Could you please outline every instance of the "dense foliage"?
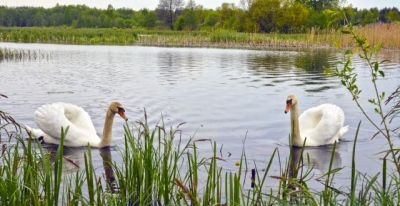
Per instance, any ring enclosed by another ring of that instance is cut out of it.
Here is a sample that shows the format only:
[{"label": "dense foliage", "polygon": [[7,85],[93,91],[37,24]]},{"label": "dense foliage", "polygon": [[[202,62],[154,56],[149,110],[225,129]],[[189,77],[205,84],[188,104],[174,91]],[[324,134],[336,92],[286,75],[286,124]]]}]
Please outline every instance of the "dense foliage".
[{"label": "dense foliage", "polygon": [[52,8],[20,7],[15,8],[5,7],[0,7],[0,26],[10,26],[27,27],[36,26],[40,27],[57,26],[65,26],[77,28],[110,28],[114,27],[121,28],[135,28],[185,30],[199,30],[222,29],[232,30],[240,32],[279,32],[286,33],[303,32],[312,28],[323,29],[331,27],[337,27],[344,24],[344,18],[337,17],[338,9],[342,10],[353,25],[363,25],[381,22],[386,23],[400,21],[400,11],[396,8],[386,8],[379,10],[375,8],[359,10],[351,7],[339,8],[339,0],[242,0],[239,6],[232,4],[224,3],[216,9],[206,9],[199,5],[193,0],[160,0],[158,7],[154,10],[142,9],[137,11],[125,8],[114,9],[110,4],[107,9],[90,8],[84,5],[68,6],[58,5]]}]

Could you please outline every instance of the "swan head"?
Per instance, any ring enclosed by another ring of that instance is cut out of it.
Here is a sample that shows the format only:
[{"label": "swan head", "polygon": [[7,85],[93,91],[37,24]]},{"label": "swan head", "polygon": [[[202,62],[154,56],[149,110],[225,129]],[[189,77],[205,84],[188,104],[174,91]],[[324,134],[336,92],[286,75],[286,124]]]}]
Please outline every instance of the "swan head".
[{"label": "swan head", "polygon": [[129,119],[125,116],[125,110],[122,105],[121,103],[117,102],[112,102],[109,107],[109,110],[116,114],[117,114],[126,121]]},{"label": "swan head", "polygon": [[298,102],[297,97],[294,95],[290,95],[287,97],[286,104],[286,108],[284,112],[285,112],[285,114],[289,112],[293,106],[297,104]]}]

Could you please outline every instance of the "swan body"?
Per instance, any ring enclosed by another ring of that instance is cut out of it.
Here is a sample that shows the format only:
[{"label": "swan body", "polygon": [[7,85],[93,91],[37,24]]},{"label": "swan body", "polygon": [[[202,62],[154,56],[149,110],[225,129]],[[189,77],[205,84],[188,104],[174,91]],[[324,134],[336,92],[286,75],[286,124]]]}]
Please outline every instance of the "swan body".
[{"label": "swan body", "polygon": [[335,105],[331,104],[322,104],[318,106],[308,109],[298,116],[297,98],[291,94],[288,98],[285,113],[290,110],[291,114],[291,129],[292,141],[293,145],[299,147],[303,146],[305,140],[305,146],[318,146],[332,144],[339,141],[342,136],[348,131],[348,126],[343,126],[344,124],[345,116],[343,110],[339,107]]},{"label": "swan body", "polygon": [[35,112],[34,119],[39,129],[35,129],[25,126],[34,138],[43,138],[44,143],[53,144],[60,144],[61,128],[66,129],[68,126],[68,131],[64,139],[64,145],[68,147],[77,147],[88,146],[101,148],[109,146],[111,142],[112,130],[112,126],[114,117],[117,113],[126,120],[125,111],[120,103],[116,102],[112,102],[107,110],[103,133],[103,137],[101,139],[97,134],[89,114],[80,107],[69,103],[57,102],[59,103],[46,104],[38,108]]}]

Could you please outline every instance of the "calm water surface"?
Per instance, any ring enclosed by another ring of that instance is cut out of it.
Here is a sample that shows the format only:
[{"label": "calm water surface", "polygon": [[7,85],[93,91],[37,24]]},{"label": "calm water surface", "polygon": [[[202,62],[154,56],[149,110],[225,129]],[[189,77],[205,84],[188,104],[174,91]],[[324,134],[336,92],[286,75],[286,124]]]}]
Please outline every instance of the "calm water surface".
[{"label": "calm water surface", "polygon": [[[11,113],[19,122],[34,126],[33,115],[36,108],[43,104],[60,101],[73,103],[81,106],[90,114],[98,132],[102,131],[106,108],[111,101],[118,100],[124,104],[127,116],[132,120],[143,119],[143,111],[145,107],[151,123],[156,124],[162,115],[167,125],[176,125],[183,122],[183,138],[188,139],[191,135],[198,139],[206,138],[216,141],[222,149],[220,154],[228,161],[221,163],[228,169],[237,169],[234,164],[240,156],[243,143],[246,136],[245,148],[248,159],[257,163],[259,168],[263,167],[275,148],[279,148],[281,159],[285,160],[288,154],[287,142],[290,129],[289,116],[283,113],[287,94],[294,94],[298,95],[300,111],[324,103],[333,103],[342,107],[346,115],[345,123],[351,127],[344,140],[339,144],[335,156],[334,167],[345,167],[336,180],[338,185],[348,185],[350,176],[352,142],[358,122],[364,119],[347,92],[336,78],[323,70],[327,67],[335,68],[342,57],[341,52],[326,50],[291,51],[257,51],[214,49],[170,48],[118,46],[84,46],[0,43],[0,47],[34,50],[50,54],[50,58],[41,58],[33,60],[6,61],[0,62],[0,93],[6,94],[10,98],[1,100],[0,109]],[[372,175],[381,169],[380,152],[387,148],[386,142],[381,138],[370,139],[375,131],[365,120],[361,128],[357,150],[357,169]],[[384,66],[387,78],[378,85],[388,94],[400,85],[400,52],[385,52],[381,58],[391,59]],[[308,148],[316,178],[326,171],[332,147]],[[355,57],[354,62],[363,92],[362,98],[366,99],[372,95],[366,65]],[[114,124],[114,148],[111,154],[114,160],[119,161],[118,147],[123,143],[123,122],[119,118]],[[66,154],[79,164],[83,164],[83,149],[67,149]],[[103,172],[101,158],[98,151],[94,151],[92,156],[99,173]],[[199,144],[202,155],[211,155],[210,142],[204,142]],[[279,165],[277,161],[270,175],[279,175]],[[320,187],[316,181],[313,187]]]}]

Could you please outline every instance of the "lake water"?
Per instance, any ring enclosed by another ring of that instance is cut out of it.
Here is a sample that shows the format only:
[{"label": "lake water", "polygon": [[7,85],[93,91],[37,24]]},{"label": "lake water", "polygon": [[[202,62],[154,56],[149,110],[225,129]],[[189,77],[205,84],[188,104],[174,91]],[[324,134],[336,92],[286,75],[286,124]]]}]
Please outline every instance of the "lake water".
[{"label": "lake water", "polygon": [[[76,104],[84,108],[90,114],[98,132],[102,131],[106,108],[110,102],[116,100],[122,102],[131,121],[143,119],[143,109],[146,109],[151,124],[158,122],[162,114],[167,125],[177,125],[183,122],[187,123],[181,127],[184,140],[194,135],[195,139],[210,139],[217,142],[222,149],[221,156],[228,161],[222,163],[226,169],[237,169],[234,164],[240,157],[245,137],[245,147],[248,160],[256,162],[259,168],[263,167],[275,148],[279,149],[282,161],[288,156],[288,137],[290,129],[289,116],[283,113],[287,95],[297,94],[301,111],[323,103],[334,103],[344,110],[346,117],[345,124],[350,126],[350,130],[345,136],[345,140],[339,144],[335,156],[334,167],[345,167],[336,179],[338,185],[348,185],[350,177],[352,142],[358,122],[363,120],[357,147],[357,170],[372,174],[379,172],[381,168],[380,152],[388,148],[385,140],[381,137],[370,140],[375,131],[363,117],[338,79],[323,69],[327,67],[335,68],[343,57],[342,52],[329,50],[283,51],[259,51],[216,49],[140,47],[132,46],[78,46],[66,45],[1,43],[0,47],[38,51],[48,54],[47,58],[27,59],[0,62],[0,93],[7,95],[8,99],[0,99],[0,109],[8,112],[21,123],[36,127],[33,118],[35,109],[43,104],[62,101]],[[389,93],[400,85],[400,52],[383,52],[381,57],[392,61],[383,65],[387,76],[384,82],[379,82],[380,89]],[[305,150],[310,154],[316,179],[327,170],[332,147],[318,147]],[[355,56],[354,63],[359,77],[363,100],[372,96],[368,71],[365,64]],[[114,123],[113,147],[111,154],[114,160],[119,161],[119,149],[123,142],[123,121],[118,118]],[[83,166],[83,149],[66,149],[69,158]],[[201,155],[206,156],[211,154],[210,142],[201,142],[199,146]],[[99,153],[96,149],[93,153],[94,163],[101,175],[103,165]],[[275,163],[270,175],[279,175],[279,165]],[[365,106],[372,112],[371,108],[366,102]],[[71,164],[71,170],[77,169]],[[319,187],[317,181],[314,187]]]}]

